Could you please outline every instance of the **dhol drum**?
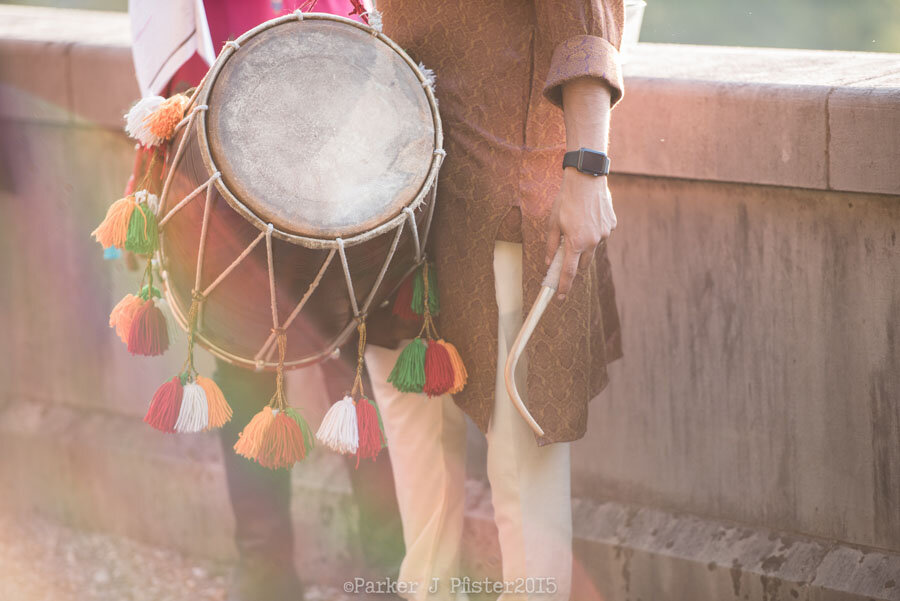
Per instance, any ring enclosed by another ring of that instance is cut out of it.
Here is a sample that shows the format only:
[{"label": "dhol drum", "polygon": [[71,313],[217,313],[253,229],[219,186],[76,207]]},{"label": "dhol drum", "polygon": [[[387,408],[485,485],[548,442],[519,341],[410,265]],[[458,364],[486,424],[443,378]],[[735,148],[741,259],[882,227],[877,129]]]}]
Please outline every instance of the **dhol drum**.
[{"label": "dhol drum", "polygon": [[301,367],[327,357],[350,336],[367,313],[381,303],[422,260],[434,206],[434,193],[443,156],[441,125],[431,79],[401,48],[371,26],[328,14],[298,13],[264,23],[227,45],[189,102],[170,151],[159,213],[160,263],[167,300],[177,321],[186,329],[192,317],[196,319],[195,341],[224,360],[250,368],[276,369],[278,341],[285,343],[284,368]]}]

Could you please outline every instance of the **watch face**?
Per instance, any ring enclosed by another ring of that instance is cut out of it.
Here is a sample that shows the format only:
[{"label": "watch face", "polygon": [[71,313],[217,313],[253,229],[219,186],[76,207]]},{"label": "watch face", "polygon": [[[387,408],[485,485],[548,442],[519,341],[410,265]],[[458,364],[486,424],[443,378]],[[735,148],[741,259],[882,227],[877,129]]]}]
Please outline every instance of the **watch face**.
[{"label": "watch face", "polygon": [[582,151],[581,170],[600,175],[606,174],[608,171],[608,158],[604,155],[599,153],[588,151]]}]

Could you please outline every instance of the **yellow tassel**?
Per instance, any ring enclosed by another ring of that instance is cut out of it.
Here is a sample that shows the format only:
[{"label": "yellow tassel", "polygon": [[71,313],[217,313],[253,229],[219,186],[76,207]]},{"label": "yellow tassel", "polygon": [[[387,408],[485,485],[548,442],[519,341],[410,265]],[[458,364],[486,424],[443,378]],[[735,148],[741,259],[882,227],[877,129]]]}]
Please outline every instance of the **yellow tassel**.
[{"label": "yellow tassel", "polygon": [[92,236],[105,248],[114,247],[123,249],[127,238],[129,222],[136,205],[133,195],[115,201],[109,208],[104,219],[98,227],[92,232]]},{"label": "yellow tassel", "polygon": [[179,122],[183,119],[185,107],[188,101],[187,97],[181,94],[178,94],[163,101],[157,109],[144,118],[144,125],[149,133],[153,136],[162,140],[169,140],[174,134],[175,128]]},{"label": "yellow tassel", "polygon": [[232,409],[227,402],[221,390],[212,379],[197,375],[196,379],[196,383],[204,389],[208,402],[208,406],[209,424],[207,429],[212,429],[219,428],[231,420],[233,413]]},{"label": "yellow tassel", "polygon": [[244,428],[234,446],[235,452],[240,455],[252,460],[256,460],[258,453],[266,434],[274,422],[275,418],[272,408],[267,406],[257,413]]},{"label": "yellow tassel", "polygon": [[438,343],[445,347],[450,357],[450,360],[453,367],[454,375],[454,384],[448,392],[451,394],[455,394],[463,390],[466,384],[468,375],[465,366],[459,353],[454,344],[439,339]]}]

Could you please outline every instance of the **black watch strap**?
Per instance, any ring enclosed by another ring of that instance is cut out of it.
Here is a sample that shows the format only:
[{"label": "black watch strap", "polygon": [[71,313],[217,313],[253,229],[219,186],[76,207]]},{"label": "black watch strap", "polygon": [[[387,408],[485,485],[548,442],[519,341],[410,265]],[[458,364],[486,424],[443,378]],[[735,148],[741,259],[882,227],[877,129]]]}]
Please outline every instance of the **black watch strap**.
[{"label": "black watch strap", "polygon": [[569,167],[573,167],[580,172],[596,176],[608,175],[610,166],[610,161],[608,157],[605,153],[584,148],[575,151],[565,152],[563,163],[563,168]]}]

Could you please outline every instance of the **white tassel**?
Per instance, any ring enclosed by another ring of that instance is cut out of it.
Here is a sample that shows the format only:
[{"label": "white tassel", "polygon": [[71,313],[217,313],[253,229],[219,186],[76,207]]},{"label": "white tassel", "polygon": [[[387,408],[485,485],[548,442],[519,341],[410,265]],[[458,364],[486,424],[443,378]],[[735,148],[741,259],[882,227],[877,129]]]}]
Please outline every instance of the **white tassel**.
[{"label": "white tassel", "polygon": [[208,401],[204,389],[199,385],[193,382],[184,385],[183,391],[182,402],[178,418],[174,427],[176,432],[187,433],[192,433],[199,432],[207,428],[209,422],[208,413]]},{"label": "white tassel", "polygon": [[147,127],[145,121],[148,116],[158,109],[165,99],[159,96],[150,96],[141,99],[133,106],[125,116],[126,122],[125,131],[132,137],[136,139],[143,145],[147,147],[158,145],[163,140],[149,132]]},{"label": "white tassel", "polygon": [[149,193],[145,190],[141,190],[134,193],[135,199],[138,203],[146,203],[147,205],[154,214],[158,214],[159,204],[159,199],[156,194]]},{"label": "white tassel", "polygon": [[320,443],[337,452],[345,454],[355,454],[358,448],[359,442],[356,408],[353,399],[346,395],[343,399],[333,404],[326,414],[316,434],[316,438]]},{"label": "white tassel", "polygon": [[436,77],[434,71],[424,66],[424,65],[421,61],[418,65],[418,67],[425,79],[425,83],[434,90],[436,83]]},{"label": "white tassel", "polygon": [[378,32],[382,32],[383,28],[383,20],[381,12],[374,8],[366,13],[367,17],[368,25]]}]

